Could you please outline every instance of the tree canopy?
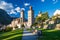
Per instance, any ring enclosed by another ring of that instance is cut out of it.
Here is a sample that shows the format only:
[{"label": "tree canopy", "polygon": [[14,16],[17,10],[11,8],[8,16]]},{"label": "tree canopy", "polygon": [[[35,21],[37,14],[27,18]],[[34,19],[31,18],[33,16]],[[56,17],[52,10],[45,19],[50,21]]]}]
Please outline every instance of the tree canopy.
[{"label": "tree canopy", "polygon": [[43,15],[41,17],[37,16],[35,21],[38,22],[44,21],[48,19],[49,17],[48,12],[44,12],[46,13],[40,13]]}]

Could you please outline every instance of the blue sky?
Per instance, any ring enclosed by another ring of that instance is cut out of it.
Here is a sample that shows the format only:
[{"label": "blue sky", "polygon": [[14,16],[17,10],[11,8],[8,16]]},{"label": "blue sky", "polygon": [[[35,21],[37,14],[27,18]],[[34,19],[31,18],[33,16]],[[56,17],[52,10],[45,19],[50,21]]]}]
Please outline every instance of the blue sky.
[{"label": "blue sky", "polygon": [[[57,9],[60,9],[60,0],[0,0],[0,4],[1,4],[0,7],[1,8],[7,11],[8,14],[12,16],[19,17],[20,14],[19,13],[21,10],[24,10],[25,11],[25,18],[29,17],[27,15],[29,14],[27,12],[29,10],[29,6],[32,6],[34,11],[34,15],[36,17],[38,14],[39,11],[45,12],[48,11],[50,18]],[[4,3],[4,2],[6,2]],[[4,5],[3,5],[4,4]],[[2,6],[1,6],[2,5]]]}]

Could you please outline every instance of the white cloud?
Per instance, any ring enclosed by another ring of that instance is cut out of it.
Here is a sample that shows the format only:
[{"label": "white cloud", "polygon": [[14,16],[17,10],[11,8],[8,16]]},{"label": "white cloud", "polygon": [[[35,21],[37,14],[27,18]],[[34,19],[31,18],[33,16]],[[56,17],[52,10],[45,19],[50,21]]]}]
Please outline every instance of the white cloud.
[{"label": "white cloud", "polygon": [[20,9],[25,11],[25,8],[22,8]]},{"label": "white cloud", "polygon": [[52,0],[54,5],[55,4],[59,1],[57,0]]},{"label": "white cloud", "polygon": [[13,8],[14,10],[13,4],[12,3],[8,3],[4,1],[0,1],[0,9],[5,9],[3,10],[7,11],[8,15],[10,13]]},{"label": "white cloud", "polygon": [[29,6],[31,4],[29,3],[24,3],[25,6]]},{"label": "white cloud", "polygon": [[15,8],[16,11],[19,12],[20,12],[20,7]]},{"label": "white cloud", "polygon": [[25,8],[16,7],[15,9],[17,12],[21,12],[21,10],[24,10],[25,12]]},{"label": "white cloud", "polygon": [[[22,10],[26,10],[24,8],[16,7],[15,9],[12,3],[8,3],[4,1],[0,1],[0,9],[5,9],[3,10],[7,11],[8,14],[18,14],[16,13],[21,11]],[[17,6],[17,5],[16,4],[16,6]]]},{"label": "white cloud", "polygon": [[13,8],[10,12],[10,14],[16,14],[15,10]]},{"label": "white cloud", "polygon": [[44,2],[46,0],[41,0],[41,2]]},{"label": "white cloud", "polygon": [[13,3],[8,3],[4,1],[1,1],[0,4],[0,9],[2,9],[6,10],[14,8],[12,4]]}]

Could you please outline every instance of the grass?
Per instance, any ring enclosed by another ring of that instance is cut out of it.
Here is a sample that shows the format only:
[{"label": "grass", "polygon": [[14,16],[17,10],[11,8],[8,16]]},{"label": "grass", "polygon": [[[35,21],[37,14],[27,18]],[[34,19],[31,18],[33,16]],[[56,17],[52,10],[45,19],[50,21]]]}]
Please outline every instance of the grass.
[{"label": "grass", "polygon": [[0,32],[0,40],[21,40],[22,38],[22,36],[23,30],[17,29],[19,30],[16,30],[8,32]]},{"label": "grass", "polygon": [[42,30],[42,37],[39,37],[38,40],[60,40],[60,30],[56,30],[52,29],[54,30]]}]

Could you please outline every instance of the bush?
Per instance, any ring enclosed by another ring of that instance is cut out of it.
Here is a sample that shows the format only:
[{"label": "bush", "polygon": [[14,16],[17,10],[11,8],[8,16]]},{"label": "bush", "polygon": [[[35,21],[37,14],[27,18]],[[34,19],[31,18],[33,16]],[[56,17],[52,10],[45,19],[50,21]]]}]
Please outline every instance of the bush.
[{"label": "bush", "polygon": [[4,31],[12,31],[13,28],[11,27],[6,27]]}]

